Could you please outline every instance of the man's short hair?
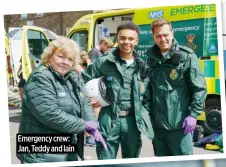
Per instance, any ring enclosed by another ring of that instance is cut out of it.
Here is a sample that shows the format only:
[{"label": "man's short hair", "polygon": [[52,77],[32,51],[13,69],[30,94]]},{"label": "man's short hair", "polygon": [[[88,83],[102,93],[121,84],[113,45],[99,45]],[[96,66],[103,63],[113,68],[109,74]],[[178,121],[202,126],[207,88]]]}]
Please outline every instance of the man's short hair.
[{"label": "man's short hair", "polygon": [[165,18],[162,18],[154,20],[151,24],[151,29],[152,33],[154,33],[154,29],[157,27],[162,27],[164,25],[169,25],[171,30],[172,30],[172,26],[169,20],[163,19]]},{"label": "man's short hair", "polygon": [[118,24],[117,30],[117,34],[118,34],[120,30],[127,29],[133,30],[137,32],[138,36],[140,32],[140,30],[139,26],[134,23],[131,21],[125,21],[127,22],[122,22],[119,26]]},{"label": "man's short hair", "polygon": [[102,44],[103,42],[107,44],[109,48],[113,47],[114,43],[113,42],[110,38],[103,37],[105,38],[101,38],[99,42],[99,44]]}]

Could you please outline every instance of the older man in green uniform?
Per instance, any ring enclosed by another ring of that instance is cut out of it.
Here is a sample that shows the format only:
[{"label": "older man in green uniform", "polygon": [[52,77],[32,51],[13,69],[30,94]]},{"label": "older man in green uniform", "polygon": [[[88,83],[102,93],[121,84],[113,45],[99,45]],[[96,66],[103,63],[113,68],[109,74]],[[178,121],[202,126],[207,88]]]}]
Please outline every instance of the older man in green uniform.
[{"label": "older man in green uniform", "polygon": [[[108,149],[107,151],[99,144],[97,144],[97,153],[98,159],[115,159],[119,148],[119,144],[121,144],[122,156],[124,158],[135,158],[139,156],[142,144],[141,133],[147,136],[150,140],[153,139],[153,131],[150,119],[149,114],[142,104],[143,97],[148,79],[145,75],[146,68],[141,60],[137,56],[134,50],[135,45],[138,43],[138,35],[140,30],[138,26],[132,22],[125,22],[117,27],[117,32],[118,48],[108,54],[96,59],[82,74],[85,81],[104,76],[107,89],[107,97],[110,102],[110,106],[102,107],[98,118],[100,126],[100,131],[105,138]],[[150,103],[150,99],[146,101]]]},{"label": "older man in green uniform", "polygon": [[146,106],[151,114],[152,121],[155,134],[153,141],[154,151],[156,156],[188,155],[193,154],[192,132],[195,128],[197,120],[196,119],[203,110],[203,105],[207,94],[205,78],[200,68],[196,55],[193,50],[189,49],[188,47],[180,46],[177,42],[173,35],[171,24],[168,20],[162,18],[152,22],[151,27],[153,38],[156,44],[147,51],[148,61],[147,61],[150,68],[150,85],[148,88],[149,91],[146,97],[151,98],[151,106]]}]

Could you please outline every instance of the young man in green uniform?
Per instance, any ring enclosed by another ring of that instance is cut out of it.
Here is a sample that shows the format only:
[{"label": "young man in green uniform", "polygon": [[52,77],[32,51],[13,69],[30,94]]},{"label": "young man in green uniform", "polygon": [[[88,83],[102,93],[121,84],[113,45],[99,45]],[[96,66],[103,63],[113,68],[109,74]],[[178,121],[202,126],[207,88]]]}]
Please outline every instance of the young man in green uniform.
[{"label": "young man in green uniform", "polygon": [[193,154],[192,132],[194,131],[197,121],[196,119],[203,110],[203,107],[207,92],[206,89],[206,83],[195,53],[187,47],[179,45],[174,37],[171,22],[162,18],[152,22],[151,27],[153,38],[156,44],[147,51],[148,62],[147,62],[150,68],[150,86],[148,86],[149,94],[146,96],[151,99],[151,106],[147,107],[150,112],[155,134],[153,141],[154,151],[156,156],[188,155]]},{"label": "young man in green uniform", "polygon": [[[121,144],[122,158],[134,158],[139,157],[142,144],[141,133],[147,136],[151,140],[154,136],[149,114],[142,104],[143,97],[146,87],[148,77],[145,74],[145,67],[143,62],[137,56],[134,49],[138,42],[138,35],[140,31],[139,27],[132,22],[125,22],[117,27],[117,34],[118,47],[114,50],[96,59],[94,63],[89,66],[82,74],[85,81],[104,76],[107,89],[107,99],[110,103],[110,106],[102,107],[98,117],[98,119],[100,126],[100,131],[104,137],[107,144],[107,151],[101,145],[97,143],[97,153],[98,159],[115,159],[119,148],[119,144]],[[150,98],[148,101],[150,104]]]}]

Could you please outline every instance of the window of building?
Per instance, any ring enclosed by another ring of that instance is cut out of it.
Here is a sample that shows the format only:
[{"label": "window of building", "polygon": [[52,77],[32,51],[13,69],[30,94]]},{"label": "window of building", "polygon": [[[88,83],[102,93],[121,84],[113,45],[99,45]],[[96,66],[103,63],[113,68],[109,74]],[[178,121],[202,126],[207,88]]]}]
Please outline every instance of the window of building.
[{"label": "window of building", "polygon": [[28,15],[27,17],[27,14],[21,14],[21,18],[20,19],[22,20],[27,19]]},{"label": "window of building", "polygon": [[43,17],[45,15],[42,13],[36,13],[35,17]]}]

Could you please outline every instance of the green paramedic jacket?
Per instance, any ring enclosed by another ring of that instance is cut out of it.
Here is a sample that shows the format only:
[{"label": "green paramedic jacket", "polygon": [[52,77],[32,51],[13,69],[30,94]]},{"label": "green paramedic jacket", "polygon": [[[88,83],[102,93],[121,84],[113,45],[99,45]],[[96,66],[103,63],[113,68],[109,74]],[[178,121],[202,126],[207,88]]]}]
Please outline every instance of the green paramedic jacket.
[{"label": "green paramedic jacket", "polygon": [[[63,133],[73,134],[72,142],[77,143],[76,150],[81,159],[84,159],[83,154],[84,140],[84,136],[85,120],[95,120],[95,117],[89,98],[84,95],[82,89],[84,84],[82,79],[79,75],[74,72],[69,72],[64,78],[55,72],[43,65],[39,65],[31,74],[24,89],[23,98],[22,110],[19,131],[18,133],[23,134],[32,134],[36,133],[49,134],[65,134]],[[73,156],[73,152],[72,154],[60,153],[62,154],[42,153],[32,153],[28,154],[20,153],[16,156],[24,163],[54,162],[76,160]]]},{"label": "green paramedic jacket", "polygon": [[147,98],[151,99],[151,106],[146,105],[145,107],[149,110],[151,115],[153,126],[154,128],[158,128],[170,130],[181,129],[184,119],[189,115],[196,118],[200,115],[204,108],[204,102],[207,94],[206,85],[205,79],[200,67],[197,57],[193,50],[186,47],[180,46],[174,39],[172,49],[168,52],[170,59],[164,59],[157,45],[155,45],[147,51],[147,55],[148,59],[147,62],[150,68],[150,83],[148,89],[149,91],[145,94],[145,99]]},{"label": "green paramedic jacket", "polygon": [[[117,48],[111,52],[108,52],[107,54],[97,58],[94,63],[88,66],[84,72],[83,70],[82,76],[85,81],[86,82],[92,79],[101,77],[103,76],[112,78],[112,80],[108,80],[105,82],[107,89],[107,96],[110,102],[110,106],[102,107],[98,118],[100,125],[100,130],[102,134],[106,137],[108,136],[110,129],[114,126],[119,115],[119,102],[118,98],[120,90],[123,84],[123,80],[122,73],[120,66],[119,57],[119,48]],[[143,97],[146,87],[148,80],[147,76],[144,80],[141,76],[140,71],[138,65],[136,68],[136,72],[134,73],[132,81],[133,87],[134,105],[136,124],[140,132],[147,136],[150,140],[154,138],[154,134],[148,111],[143,107]],[[146,101],[150,104],[150,99]],[[102,114],[106,112],[108,114]],[[139,62],[141,61],[139,58]]]}]

